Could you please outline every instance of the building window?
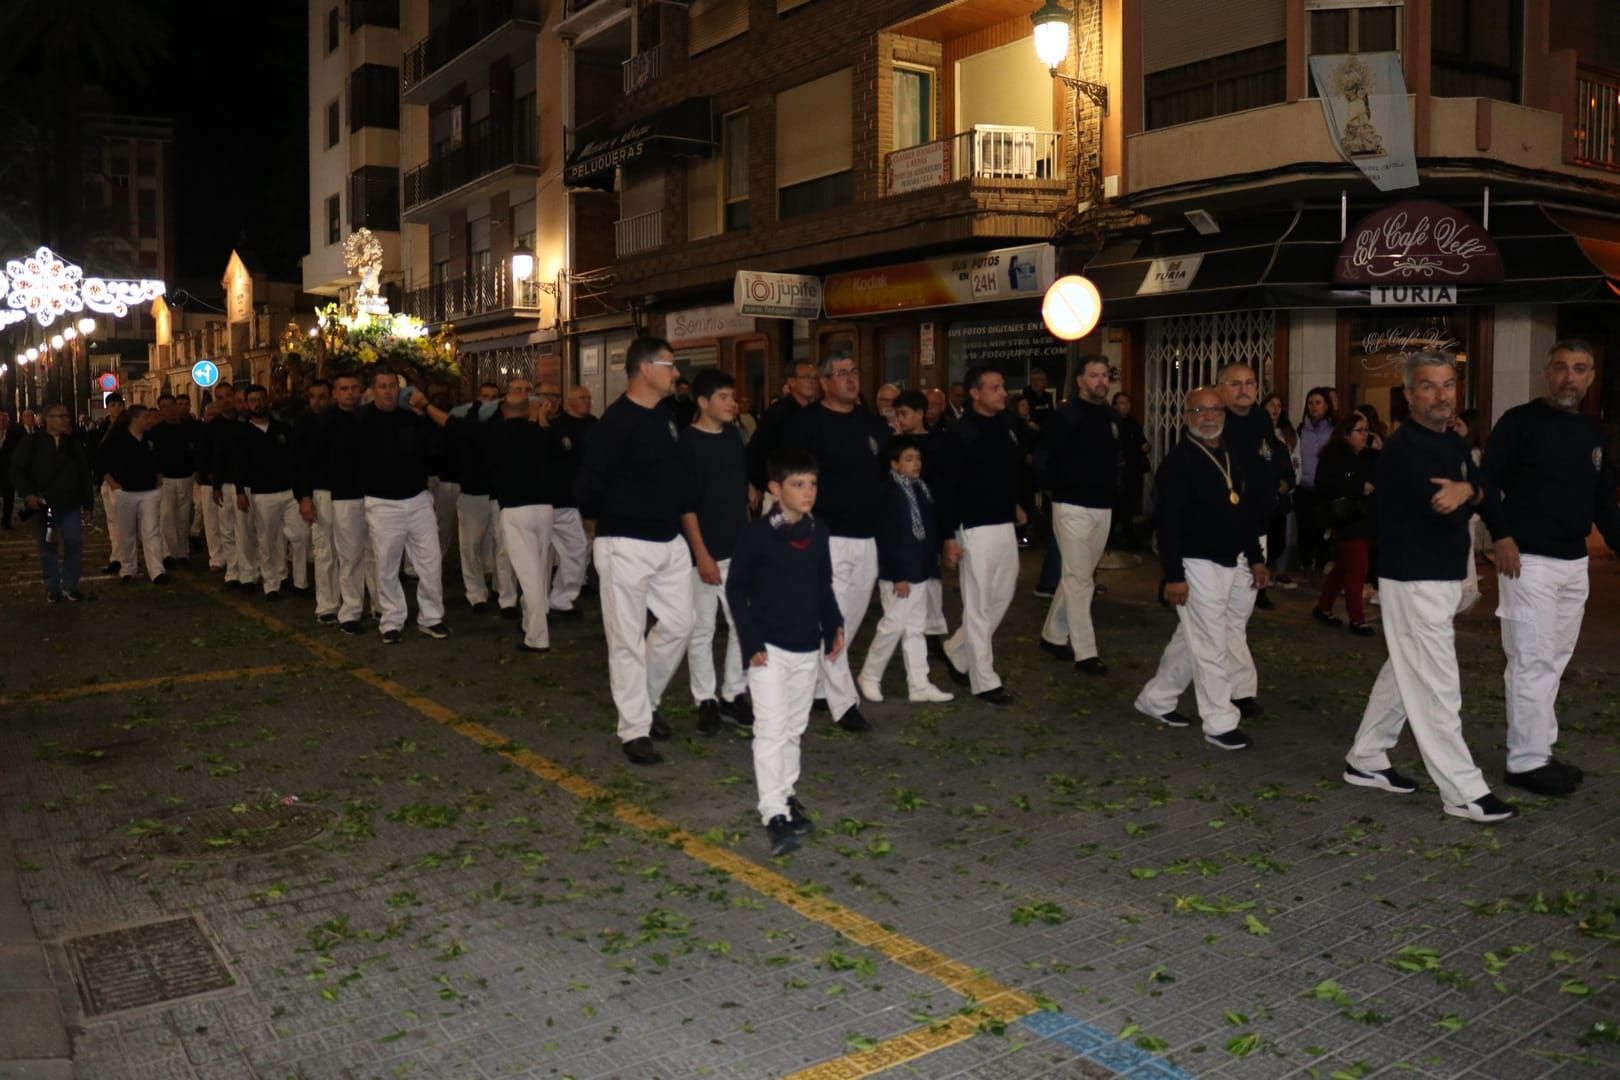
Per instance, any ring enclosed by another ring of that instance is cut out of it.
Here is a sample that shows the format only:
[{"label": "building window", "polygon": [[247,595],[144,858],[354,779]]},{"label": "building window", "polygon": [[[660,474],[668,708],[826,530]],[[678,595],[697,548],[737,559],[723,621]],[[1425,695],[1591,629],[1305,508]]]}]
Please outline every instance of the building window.
[{"label": "building window", "polygon": [[694,56],[746,32],[748,28],[749,0],[692,0],[688,10],[688,56]]},{"label": "building window", "polygon": [[776,139],[776,182],[778,189],[779,217],[783,219],[852,204],[854,192],[852,154],[852,69],[846,68],[779,93],[776,97],[776,132],[794,132],[797,137]]},{"label": "building window", "polygon": [[338,49],[340,42],[340,16],[338,7],[334,7],[328,11],[326,30],[326,52],[330,54]]},{"label": "building window", "polygon": [[157,166],[158,148],[156,143],[149,141],[141,141],[136,143],[136,163],[137,175],[141,177],[155,177],[157,173]]},{"label": "building window", "polygon": [[729,231],[747,228],[749,220],[749,195],[748,110],[740,110],[726,115],[722,122],[722,174],[724,201],[724,230]]},{"label": "building window", "polygon": [[326,199],[327,245],[334,245],[340,242],[342,238],[341,203],[341,195],[333,194]]},{"label": "building window", "polygon": [[349,23],[351,31],[366,25],[395,29],[400,28],[400,0],[349,0]]},{"label": "building window", "polygon": [[351,133],[366,127],[399,130],[399,76],[397,68],[382,65],[366,64],[352,70],[350,82],[349,108]]},{"label": "building window", "polygon": [[365,166],[350,174],[349,199],[351,226],[365,226],[375,231],[397,231],[399,227],[400,190],[398,168],[384,166]]},{"label": "building window", "polygon": [[825,177],[779,189],[779,218],[783,220],[851,205],[853,201],[853,171],[846,171]]},{"label": "building window", "polygon": [[1286,94],[1286,42],[1278,41],[1148,74],[1145,78],[1146,129],[1155,129],[1282,102]]},{"label": "building window", "polygon": [[[1314,0],[1307,4],[1308,55],[1334,55],[1350,53],[1400,52],[1402,43],[1403,0],[1376,0],[1372,3],[1348,4],[1343,0]],[[1308,74],[1309,96],[1320,96]]]},{"label": "building window", "polygon": [[158,234],[158,218],[156,189],[142,188],[137,191],[137,225],[139,237],[145,239],[156,238]]},{"label": "building window", "polygon": [[335,99],[328,103],[326,111],[326,147],[331,148],[338,145],[341,135],[341,117],[340,102]]},{"label": "building window", "polygon": [[929,69],[896,65],[893,71],[892,98],[893,133],[893,149],[898,150],[933,141],[933,95],[934,73]]},{"label": "building window", "polygon": [[1513,102],[1520,100],[1523,38],[1523,14],[1521,0],[1432,0],[1431,94],[1442,97],[1481,97]]}]

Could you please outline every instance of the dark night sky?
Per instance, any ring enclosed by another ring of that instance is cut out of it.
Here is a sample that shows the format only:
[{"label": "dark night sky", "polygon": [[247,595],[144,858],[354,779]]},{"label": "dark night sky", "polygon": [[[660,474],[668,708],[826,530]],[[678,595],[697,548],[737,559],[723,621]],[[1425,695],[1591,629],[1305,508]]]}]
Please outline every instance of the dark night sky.
[{"label": "dark night sky", "polygon": [[304,0],[265,0],[256,4],[223,3],[218,0],[153,0],[150,5],[167,26],[167,57],[156,65],[143,86],[118,94],[118,109],[174,118],[176,129],[179,276],[217,280],[240,234],[278,280],[299,280],[298,261],[308,246],[307,135],[307,6]]}]

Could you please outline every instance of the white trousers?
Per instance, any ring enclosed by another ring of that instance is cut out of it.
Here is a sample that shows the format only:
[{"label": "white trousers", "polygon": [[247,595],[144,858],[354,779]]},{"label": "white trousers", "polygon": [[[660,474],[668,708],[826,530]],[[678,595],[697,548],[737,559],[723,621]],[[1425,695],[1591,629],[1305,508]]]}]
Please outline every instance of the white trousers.
[{"label": "white trousers", "polygon": [[[1240,556],[1239,565],[1243,572],[1246,586],[1238,599],[1238,612],[1241,618],[1241,632],[1234,635],[1228,635],[1228,662],[1232,698],[1239,700],[1258,697],[1258,672],[1247,641],[1247,628],[1258,598],[1258,591],[1246,585],[1252,580],[1248,558]],[[1263,557],[1269,558],[1267,537],[1261,535],[1259,542]]]},{"label": "white trousers", "polygon": [[435,477],[428,477],[428,490],[432,497],[433,507],[439,537],[441,554],[449,549],[450,545],[456,534],[456,519],[457,504],[460,494],[460,484],[456,482],[444,482]]},{"label": "white trousers", "polygon": [[877,576],[876,540],[832,536],[829,542],[834,594],[844,622],[843,629],[846,646],[835,659],[828,659],[824,652],[818,652],[820,669],[816,696],[824,695],[835,720],[857,704],[859,699],[849,664],[849,645],[854,641],[869,606]]},{"label": "white trousers", "polygon": [[457,494],[456,511],[461,572],[468,604],[484,603],[489,599],[488,577],[493,575],[496,581],[500,606],[506,608],[518,604],[517,587],[512,564],[506,552],[499,509],[493,498],[486,495]]},{"label": "white trousers", "polygon": [[312,497],[316,520],[309,527],[310,546],[314,564],[314,580],[317,616],[337,615],[340,605],[339,567],[336,548],[334,524],[335,510],[331,492],[327,490],[314,490]]},{"label": "white trousers", "polygon": [[902,653],[909,691],[915,693],[931,686],[925,634],[927,622],[927,592],[925,583],[910,583],[908,595],[901,597],[895,592],[895,582],[880,581],[878,586],[880,601],[883,613],[864,659],[860,675],[862,679],[881,685],[883,673],[896,648]]},{"label": "white trousers", "polygon": [[202,538],[204,528],[204,513],[203,509],[204,501],[208,494],[205,486],[193,477],[193,483],[191,499],[192,505],[192,515],[189,525],[188,550],[189,554],[189,538]]},{"label": "white trousers", "polygon": [[228,531],[230,544],[234,547],[234,518],[213,502],[213,486],[200,484],[197,497],[203,520],[203,529],[208,555],[209,569],[224,569],[227,564],[227,538],[226,521],[230,526]]},{"label": "white trousers", "polygon": [[1578,639],[1589,589],[1588,558],[1568,560],[1523,554],[1519,578],[1498,575],[1499,605],[1497,610],[1507,661],[1505,679],[1508,731],[1506,768],[1512,772],[1528,772],[1548,763],[1558,736],[1555,705],[1560,683]]},{"label": "white trousers", "polygon": [[949,633],[949,627],[943,611],[943,582],[939,577],[932,577],[925,583],[926,605],[925,631],[927,635],[945,635]]},{"label": "white trousers", "polygon": [[1462,600],[1462,581],[1409,582],[1379,579],[1381,616],[1389,657],[1376,680],[1347,761],[1352,766],[1367,772],[1390,768],[1388,752],[1397,744],[1402,728],[1408,721],[1427,770],[1446,803],[1461,806],[1490,791],[1475,763],[1462,733],[1460,677],[1456,658],[1453,621]]},{"label": "white trousers", "polygon": [[1076,662],[1099,656],[1091,614],[1095,587],[1094,574],[1105,549],[1112,523],[1112,511],[1059,502],[1053,506],[1054,532],[1062,563],[1061,583],[1051,603],[1042,632],[1043,640],[1056,645],[1071,644]]},{"label": "white trousers", "polygon": [[[104,517],[106,521],[112,561],[119,561],[122,548],[122,540],[119,530],[119,522],[115,511],[118,493],[104,479],[100,488]],[[4,482],[10,482],[8,477]],[[133,573],[133,566],[129,571]]]},{"label": "white trousers", "polygon": [[194,478],[190,475],[180,478],[162,478],[160,491],[161,495],[160,526],[165,546],[165,555],[171,558],[185,559],[189,553],[189,538],[193,506],[192,502]]},{"label": "white trousers", "polygon": [[309,583],[308,571],[310,536],[309,527],[299,514],[297,502],[290,490],[259,494],[250,492],[251,509],[258,540],[257,560],[265,594],[278,591],[286,580],[289,561],[292,569],[292,583],[297,589],[307,588]]},{"label": "white trousers", "polygon": [[222,489],[225,506],[221,509],[231,516],[234,543],[230,552],[231,560],[227,565],[226,580],[247,584],[259,582],[257,528],[254,514],[251,507],[245,512],[236,507],[237,486],[233,484],[224,484]]},{"label": "white trousers", "polygon": [[116,519],[116,535],[119,546],[115,555],[122,576],[131,577],[136,573],[137,538],[148,576],[154,579],[163,572],[164,545],[161,528],[161,493],[156,489],[148,491],[115,491],[110,522]]},{"label": "white trousers", "polygon": [[[654,708],[684,656],[692,625],[691,558],[684,539],[657,542],[621,537],[598,537],[593,543],[593,559],[601,585],[600,597],[604,630],[607,641],[611,692],[618,714],[618,736],[623,743],[649,735]],[[646,628],[646,616],[650,610],[657,622],[650,632]]]},{"label": "white trousers", "polygon": [[432,496],[425,490],[408,500],[395,500],[365,497],[366,523],[378,576],[378,597],[382,615],[380,629],[384,632],[402,629],[409,611],[400,579],[401,558],[407,551],[417,574],[418,625],[431,626],[443,621],[442,555]]},{"label": "white trousers", "polygon": [[1177,607],[1178,624],[1162,656],[1156,672],[1135,700],[1137,710],[1159,717],[1174,711],[1189,682],[1193,686],[1204,733],[1214,736],[1237,729],[1241,715],[1232,701],[1234,696],[1231,637],[1242,637],[1255,600],[1252,575],[1247,560],[1240,556],[1236,567],[1225,567],[1208,560],[1188,559],[1183,564],[1189,595],[1188,602]]},{"label": "white trousers", "polygon": [[555,578],[551,583],[549,602],[553,610],[571,610],[576,602],[585,580],[587,564],[590,548],[579,510],[571,508],[554,508],[551,538],[552,548],[551,556],[555,566]]},{"label": "white trousers", "polygon": [[525,644],[533,648],[549,648],[547,568],[553,523],[553,508],[548,505],[528,505],[500,509],[499,522],[503,550],[510,561],[510,570],[521,588],[522,624]]},{"label": "white trousers", "polygon": [[718,561],[721,585],[712,586],[702,582],[695,567],[692,573],[694,608],[693,628],[687,649],[690,688],[695,702],[699,703],[716,698],[716,677],[713,648],[717,625],[717,613],[723,611],[728,630],[724,664],[724,676],[718,695],[727,702],[733,701],[748,688],[743,673],[740,642],[725,593],[724,585],[729,573],[730,559]]},{"label": "white trousers", "polygon": [[380,593],[377,582],[375,555],[370,542],[364,498],[332,500],[332,538],[337,564],[339,603],[338,614],[340,623],[357,621],[362,617],[366,591],[370,591],[374,609],[380,610]]},{"label": "white trousers", "polygon": [[762,823],[789,812],[787,801],[793,794],[800,773],[801,739],[807,726],[822,652],[793,652],[766,645],[767,662],[764,667],[748,666],[747,683],[752,699],[755,719],[752,736],[752,749],[759,800],[758,807]]},{"label": "white trousers", "polygon": [[959,566],[963,610],[962,621],[956,632],[943,645],[947,661],[970,676],[971,691],[976,694],[996,689],[1003,683],[994,670],[993,637],[1015,594],[1019,567],[1019,555],[1015,525],[1007,523],[959,530],[957,538],[964,550]]}]

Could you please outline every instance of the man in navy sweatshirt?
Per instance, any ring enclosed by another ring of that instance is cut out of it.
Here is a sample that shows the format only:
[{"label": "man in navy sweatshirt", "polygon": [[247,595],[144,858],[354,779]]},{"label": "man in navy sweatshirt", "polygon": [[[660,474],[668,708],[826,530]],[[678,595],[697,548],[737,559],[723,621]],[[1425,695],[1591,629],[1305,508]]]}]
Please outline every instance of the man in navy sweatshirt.
[{"label": "man in navy sweatshirt", "polygon": [[[667,402],[678,374],[671,347],[661,339],[642,337],[632,342],[625,355],[626,390],[603,414],[591,434],[576,485],[582,517],[596,522],[593,559],[598,575],[612,695],[618,714],[618,733],[626,756],[633,764],[650,765],[663,761],[651,741],[671,738],[671,730],[655,707],[684,655],[693,624],[692,561],[680,527],[682,481],[674,415]],[[645,627],[649,609],[658,621],[650,632]]]},{"label": "man in navy sweatshirt", "polygon": [[292,430],[289,424],[271,413],[266,388],[254,384],[245,393],[249,419],[239,432],[235,462],[236,502],[238,511],[251,511],[258,542],[256,560],[266,599],[280,599],[290,557],[294,593],[309,594],[309,527],[299,514],[299,508],[292,489]]},{"label": "man in navy sweatshirt", "polygon": [[814,827],[794,791],[800,772],[800,742],[808,721],[821,657],[836,658],[844,652],[845,634],[839,605],[833,591],[831,547],[826,527],[810,515],[817,499],[817,464],[810,454],[785,447],[773,453],[769,463],[769,491],[778,502],[769,513],[745,528],[733,554],[725,589],[743,653],[748,659],[748,679],[755,719],[752,744],[761,819],[766,828],[773,856],[791,852]]},{"label": "man in navy sweatshirt", "polygon": [[1501,487],[1502,529],[1496,532],[1494,550],[1500,590],[1499,616],[1507,662],[1505,673],[1508,731],[1507,782],[1538,794],[1560,796],[1572,793],[1584,777],[1582,770],[1552,757],[1558,731],[1554,707],[1561,679],[1579,637],[1589,586],[1587,539],[1594,522],[1611,551],[1620,552],[1620,509],[1615,500],[1620,481],[1606,436],[1599,424],[1579,410],[1596,377],[1596,361],[1589,343],[1565,339],[1551,348],[1544,370],[1547,392],[1542,399],[1509,409],[1493,427],[1484,460],[1485,472]]}]

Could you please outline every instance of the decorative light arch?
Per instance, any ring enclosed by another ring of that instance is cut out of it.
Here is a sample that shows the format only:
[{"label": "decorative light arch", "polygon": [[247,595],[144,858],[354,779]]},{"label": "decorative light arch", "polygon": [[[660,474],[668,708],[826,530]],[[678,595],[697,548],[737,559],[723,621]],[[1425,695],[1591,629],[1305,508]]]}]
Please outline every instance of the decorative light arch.
[{"label": "decorative light arch", "polygon": [[7,261],[4,278],[0,278],[0,295],[5,303],[0,308],[0,328],[33,318],[41,328],[48,328],[58,320],[86,310],[121,317],[127,315],[131,306],[153,300],[165,293],[165,283],[159,280],[125,280],[84,277],[82,268],[63,259],[47,247],[41,246],[32,256]]}]

